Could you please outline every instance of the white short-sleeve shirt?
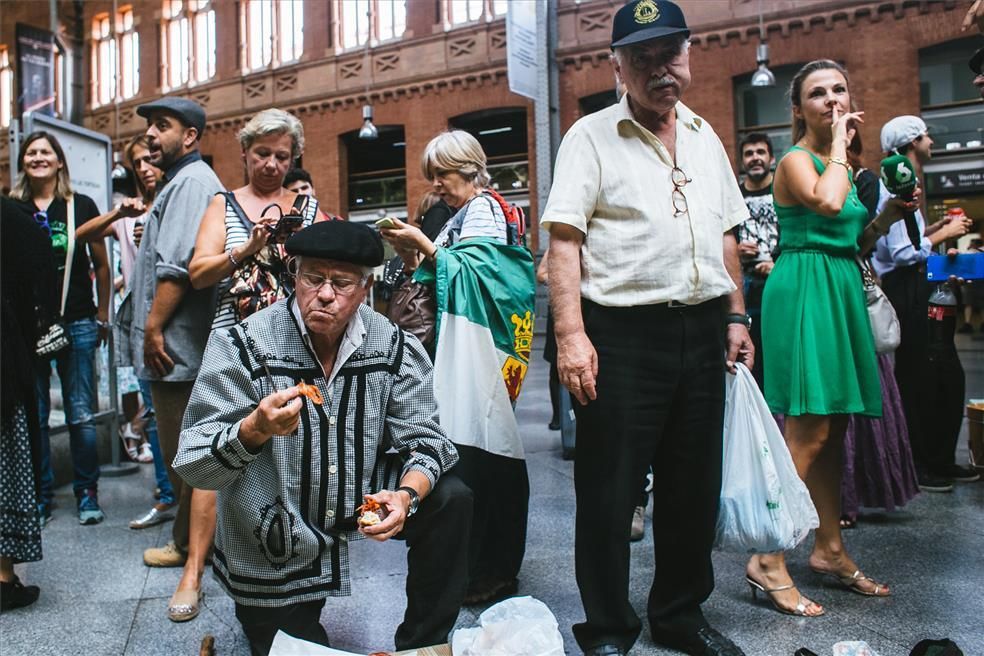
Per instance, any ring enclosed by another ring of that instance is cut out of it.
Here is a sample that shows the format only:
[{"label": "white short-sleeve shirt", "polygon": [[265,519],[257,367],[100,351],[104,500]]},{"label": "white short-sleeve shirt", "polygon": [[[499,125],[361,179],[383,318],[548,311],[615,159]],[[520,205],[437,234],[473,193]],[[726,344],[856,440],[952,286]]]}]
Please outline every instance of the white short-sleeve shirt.
[{"label": "white short-sleeve shirt", "polygon": [[580,119],[569,130],[560,146],[549,200],[541,218],[541,225],[568,224],[583,232],[581,293],[584,298],[605,306],[635,306],[675,301],[693,305],[731,293],[736,288],[726,269],[723,254],[723,234],[747,218],[749,214],[722,143],[709,124],[680,102],[676,107],[676,163],[691,181],[682,187],[688,211],[674,217],[672,173],[674,162],[667,149],[654,134],[633,119],[626,95],[618,104]]}]

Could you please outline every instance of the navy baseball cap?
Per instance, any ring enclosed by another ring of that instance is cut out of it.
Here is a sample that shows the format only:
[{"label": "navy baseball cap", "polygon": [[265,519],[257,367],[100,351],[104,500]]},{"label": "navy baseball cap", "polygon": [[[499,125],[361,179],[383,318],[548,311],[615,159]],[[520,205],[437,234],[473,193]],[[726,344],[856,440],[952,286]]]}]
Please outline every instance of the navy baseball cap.
[{"label": "navy baseball cap", "polygon": [[162,111],[174,115],[186,126],[196,128],[200,139],[205,130],[206,122],[206,114],[204,108],[195,101],[185,98],[170,96],[164,96],[157,100],[138,106],[135,113],[148,120],[154,111]]},{"label": "navy baseball cap", "polygon": [[690,35],[683,12],[678,5],[668,0],[632,0],[616,12],[613,23],[611,48],[615,48],[654,39],[680,34],[686,37]]}]

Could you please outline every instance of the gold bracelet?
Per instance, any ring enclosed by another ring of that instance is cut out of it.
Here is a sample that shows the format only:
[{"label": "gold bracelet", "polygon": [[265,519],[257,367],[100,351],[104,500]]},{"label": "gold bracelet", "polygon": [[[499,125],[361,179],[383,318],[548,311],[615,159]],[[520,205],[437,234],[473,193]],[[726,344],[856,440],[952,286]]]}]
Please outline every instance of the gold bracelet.
[{"label": "gold bracelet", "polygon": [[827,165],[834,164],[838,164],[844,166],[848,170],[849,174],[853,174],[853,169],[846,159],[842,158],[832,157],[827,159]]}]

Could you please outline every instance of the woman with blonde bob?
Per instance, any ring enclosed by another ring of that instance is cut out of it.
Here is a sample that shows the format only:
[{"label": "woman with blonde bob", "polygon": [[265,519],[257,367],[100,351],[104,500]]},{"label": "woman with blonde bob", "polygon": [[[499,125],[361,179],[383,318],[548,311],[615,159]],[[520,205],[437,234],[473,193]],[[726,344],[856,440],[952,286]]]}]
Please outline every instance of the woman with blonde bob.
[{"label": "woman with blonde bob", "polygon": [[[477,604],[514,594],[518,587],[517,578],[525,551],[529,494],[529,485],[525,459],[502,455],[503,447],[492,442],[496,438],[490,434],[489,444],[479,447],[471,435],[449,435],[457,447],[460,459],[454,472],[472,489],[474,496],[474,514],[470,547],[470,581],[464,604]],[[486,156],[477,140],[465,131],[453,130],[437,135],[426,147],[421,160],[422,173],[431,183],[434,190],[455,212],[432,242],[419,228],[400,221],[394,221],[397,227],[381,229],[381,233],[403,259],[408,273],[425,260],[436,263],[438,249],[447,248],[473,238],[489,238],[504,244],[509,244],[508,222],[498,201],[486,191],[490,181]],[[463,380],[451,383],[454,389],[465,389],[475,381]]]},{"label": "woman with blonde bob", "polygon": [[[292,293],[293,282],[288,270],[282,244],[290,234],[312,223],[318,214],[317,200],[283,188],[284,178],[304,148],[303,126],[296,117],[280,109],[268,109],[257,114],[243,127],[238,136],[247,177],[246,185],[230,192],[216,195],[203,216],[189,268],[190,283],[199,290],[220,283],[221,292],[211,330],[229,327]],[[186,621],[198,616],[201,596],[201,580],[215,533],[216,492],[209,490],[194,489],[191,496],[189,536],[189,547],[182,578],[168,606],[168,618],[176,622]],[[281,230],[276,229],[282,216],[300,212],[304,219]]]}]

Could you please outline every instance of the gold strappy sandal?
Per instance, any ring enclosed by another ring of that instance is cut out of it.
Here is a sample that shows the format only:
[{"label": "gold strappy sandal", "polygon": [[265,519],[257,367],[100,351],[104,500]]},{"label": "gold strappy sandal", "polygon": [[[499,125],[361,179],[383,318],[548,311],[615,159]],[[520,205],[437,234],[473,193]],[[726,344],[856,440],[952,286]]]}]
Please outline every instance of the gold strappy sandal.
[{"label": "gold strappy sandal", "polygon": [[[746,580],[751,590],[753,600],[757,599],[757,593],[760,591],[766,595],[776,610],[784,614],[806,617],[819,617],[825,613],[824,609],[818,604],[800,595],[796,608],[791,610],[779,606],[772,594],[778,592],[796,588],[793,583],[768,589],[747,575]],[[820,609],[819,613],[813,614],[807,613],[807,609],[810,605],[815,606]]]},{"label": "gold strappy sandal", "polygon": [[[816,573],[822,576],[832,578],[845,588],[860,595],[876,597],[886,597],[891,595],[889,586],[878,582],[871,578],[863,574],[860,570],[856,570],[851,576],[842,576],[836,573],[813,568],[810,568]],[[859,586],[862,581],[868,581],[875,585],[873,590],[868,590]]]}]

